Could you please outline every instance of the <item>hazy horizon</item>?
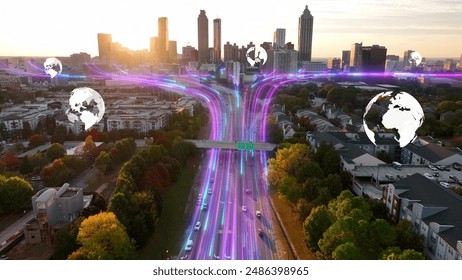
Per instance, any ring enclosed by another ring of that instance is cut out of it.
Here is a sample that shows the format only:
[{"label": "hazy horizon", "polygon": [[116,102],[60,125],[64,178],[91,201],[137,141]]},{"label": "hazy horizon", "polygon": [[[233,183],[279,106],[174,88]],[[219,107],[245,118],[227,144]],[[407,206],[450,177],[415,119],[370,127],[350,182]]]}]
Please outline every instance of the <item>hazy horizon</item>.
[{"label": "hazy horizon", "polygon": [[213,44],[213,19],[219,17],[222,21],[222,47],[228,41],[240,46],[246,45],[251,41],[257,44],[273,40],[273,32],[278,28],[286,28],[286,42],[292,42],[297,49],[298,39],[298,19],[307,5],[314,17],[313,44],[313,58],[341,57],[341,50],[349,50],[354,42],[361,42],[365,45],[378,44],[387,47],[387,53],[402,56],[405,50],[417,50],[426,58],[459,58],[462,50],[462,1],[452,0],[385,0],[378,3],[374,0],[318,0],[270,1],[262,2],[238,0],[234,1],[200,0],[195,1],[173,0],[161,4],[156,1],[133,0],[129,2],[125,1],[114,1],[82,0],[71,5],[63,1],[53,0],[36,1],[30,0],[18,0],[5,3],[0,23],[4,28],[0,29],[1,56],[68,56],[73,53],[84,52],[98,56],[97,33],[109,33],[113,35],[113,40],[133,50],[142,49],[149,49],[149,38],[157,35],[157,17],[168,17],[169,40],[177,41],[178,54],[183,46],[189,45],[197,47],[197,17],[201,9],[205,9],[209,22],[209,47]]}]

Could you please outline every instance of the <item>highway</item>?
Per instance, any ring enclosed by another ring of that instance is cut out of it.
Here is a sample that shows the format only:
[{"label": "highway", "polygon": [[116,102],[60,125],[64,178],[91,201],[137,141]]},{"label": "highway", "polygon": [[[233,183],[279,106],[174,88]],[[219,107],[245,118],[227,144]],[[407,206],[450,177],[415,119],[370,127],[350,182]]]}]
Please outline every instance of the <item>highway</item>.
[{"label": "highway", "polygon": [[[227,146],[232,144],[236,141],[253,141],[259,149],[256,143],[268,145],[262,141],[258,141],[260,136],[261,112],[243,106],[245,101],[237,91],[214,85],[214,89],[219,92],[225,106],[221,106],[221,113],[216,121],[219,127],[217,138],[205,141],[195,141],[203,145],[208,142],[211,147],[219,146],[223,149],[212,148],[207,151],[207,162],[199,175],[201,184],[196,198],[196,204],[184,238],[182,249],[179,254],[179,259],[272,259],[276,258],[277,250],[274,242],[273,221],[272,214],[268,199],[265,173],[267,160],[265,151],[239,151]],[[191,250],[185,250],[190,239],[193,244]],[[266,150],[273,150],[275,146],[271,144]],[[255,216],[257,211],[261,213],[260,217]],[[203,94],[208,89],[202,87]],[[200,221],[200,229],[195,227]],[[247,131],[254,131],[251,136]],[[245,104],[254,104],[249,101]]]}]

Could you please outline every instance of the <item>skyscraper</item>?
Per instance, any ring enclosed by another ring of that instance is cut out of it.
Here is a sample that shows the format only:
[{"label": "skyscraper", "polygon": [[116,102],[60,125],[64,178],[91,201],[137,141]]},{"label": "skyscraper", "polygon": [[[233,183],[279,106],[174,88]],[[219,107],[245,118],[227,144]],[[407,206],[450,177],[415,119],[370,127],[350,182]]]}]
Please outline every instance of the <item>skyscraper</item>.
[{"label": "skyscraper", "polygon": [[113,35],[109,34],[97,33],[98,42],[99,58],[103,64],[110,64],[111,62],[112,48],[112,36]]},{"label": "skyscraper", "polygon": [[313,24],[314,18],[311,14],[309,10],[307,4],[302,14],[299,18],[298,35],[298,41],[299,61],[311,61],[312,51],[312,46]]},{"label": "skyscraper", "polygon": [[350,60],[350,69],[352,68],[356,71],[361,71],[362,53],[362,43],[355,43],[351,45]]},{"label": "skyscraper", "polygon": [[368,46],[362,47],[361,54],[362,52],[361,71],[368,72],[384,72],[385,70],[386,55],[387,51],[386,47],[377,45]]},{"label": "skyscraper", "polygon": [[343,70],[347,70],[349,68],[350,64],[350,59],[351,51],[349,50],[343,50],[342,53],[342,62],[341,67]]},{"label": "skyscraper", "polygon": [[282,28],[278,28],[274,33],[273,40],[273,47],[276,48],[284,48],[285,46],[285,40],[286,30]]},{"label": "skyscraper", "polygon": [[208,23],[208,18],[207,18],[205,10],[200,10],[200,13],[198,17],[198,62],[201,63],[207,63],[209,56],[209,44]]},{"label": "skyscraper", "polygon": [[224,45],[224,62],[231,61],[238,61],[238,59],[239,47],[238,47],[235,42],[233,45],[228,42]]},{"label": "skyscraper", "polygon": [[217,18],[213,20],[214,24],[214,50],[215,60],[217,61],[221,61],[221,19]]},{"label": "skyscraper", "polygon": [[159,19],[158,17],[158,25],[157,48],[157,54],[160,61],[167,61],[168,57],[169,38],[168,37],[168,18],[164,17],[160,17]]},{"label": "skyscraper", "polygon": [[150,40],[150,48],[151,58],[154,62],[158,57],[157,52],[157,48],[158,40],[157,42],[158,37],[151,37]]},{"label": "skyscraper", "polygon": [[176,60],[177,58],[177,41],[169,41],[168,56],[169,60]]}]

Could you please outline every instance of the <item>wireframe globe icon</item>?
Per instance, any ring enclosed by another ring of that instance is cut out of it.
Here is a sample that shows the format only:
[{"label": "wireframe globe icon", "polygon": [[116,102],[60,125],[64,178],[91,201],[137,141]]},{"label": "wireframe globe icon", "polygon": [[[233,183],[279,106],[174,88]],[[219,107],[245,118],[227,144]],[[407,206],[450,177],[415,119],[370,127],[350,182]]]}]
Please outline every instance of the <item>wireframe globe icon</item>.
[{"label": "wireframe globe icon", "polygon": [[73,90],[70,97],[69,102],[70,109],[66,109],[66,114],[70,122],[73,123],[76,121],[82,121],[85,125],[85,130],[89,130],[90,128],[101,120],[105,112],[105,106],[104,101],[100,94],[96,91],[90,88],[86,87],[81,87]]},{"label": "wireframe globe icon", "polygon": [[[256,47],[251,47],[247,50],[246,55],[247,60],[250,65],[253,66],[257,65],[257,64],[261,66],[265,64],[267,60],[267,54],[265,49],[260,46]],[[251,53],[254,52],[254,58],[252,58]]]},{"label": "wireframe globe icon", "polygon": [[408,62],[412,65],[418,66],[422,61],[422,56],[419,52],[415,51],[409,54],[409,57]]},{"label": "wireframe globe icon", "polygon": [[47,58],[44,63],[44,67],[45,73],[51,76],[51,78],[53,78],[57,75],[61,74],[62,70],[62,64],[59,59],[55,58]]},{"label": "wireframe globe icon", "polygon": [[396,92],[388,91],[376,95],[367,105],[363,118],[363,127],[369,139],[376,145],[376,139],[378,136],[378,132],[387,132],[394,131],[397,135],[394,139],[399,143],[400,147],[404,147],[416,138],[416,131],[422,124],[424,120],[424,113],[420,104],[413,96],[405,92]]}]

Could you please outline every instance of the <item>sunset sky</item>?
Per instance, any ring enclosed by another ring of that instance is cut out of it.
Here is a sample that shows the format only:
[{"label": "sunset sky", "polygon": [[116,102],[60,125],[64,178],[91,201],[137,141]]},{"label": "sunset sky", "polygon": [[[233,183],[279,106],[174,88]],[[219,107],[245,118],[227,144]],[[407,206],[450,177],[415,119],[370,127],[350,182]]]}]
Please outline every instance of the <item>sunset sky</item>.
[{"label": "sunset sky", "polygon": [[365,45],[379,44],[388,47],[388,54],[396,54],[402,56],[404,51],[410,49],[419,51],[424,57],[460,57],[462,50],[462,0],[288,0],[284,1],[214,0],[132,0],[128,1],[78,0],[71,1],[57,0],[6,0],[1,3],[2,12],[0,18],[0,56],[66,56],[78,52],[87,52],[94,56],[98,54],[96,33],[113,33],[113,39],[132,49],[140,49],[149,48],[149,37],[157,36],[157,17],[168,17],[169,25],[169,40],[177,40],[178,52],[181,53],[181,47],[188,44],[197,47],[197,18],[200,10],[205,8],[209,21],[209,46],[213,44],[213,19],[217,17],[222,18],[222,45],[228,41],[242,45],[246,45],[251,41],[258,44],[264,41],[272,41],[275,28],[286,28],[286,42],[290,41],[297,46],[298,19],[307,4],[314,17],[313,57],[338,57],[343,49],[349,49],[352,43],[361,41]]}]

